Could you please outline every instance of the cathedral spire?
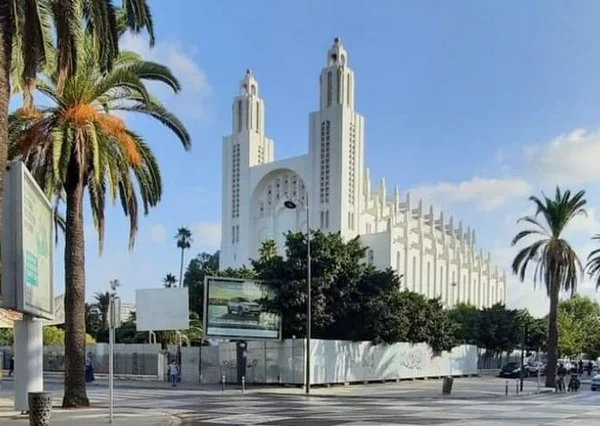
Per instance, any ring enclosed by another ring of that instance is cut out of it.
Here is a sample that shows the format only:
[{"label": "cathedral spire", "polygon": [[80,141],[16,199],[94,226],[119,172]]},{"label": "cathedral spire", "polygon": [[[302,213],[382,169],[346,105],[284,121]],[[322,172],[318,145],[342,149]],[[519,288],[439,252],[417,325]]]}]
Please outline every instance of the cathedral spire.
[{"label": "cathedral spire", "polygon": [[234,133],[251,132],[262,134],[264,133],[264,107],[262,99],[258,95],[258,83],[251,69],[248,68],[239,85],[239,94],[235,98],[233,104],[232,125]]},{"label": "cathedral spire", "polygon": [[348,66],[348,54],[342,45],[339,37],[336,37],[332,46],[327,52],[326,65],[321,72],[320,81],[320,100],[321,110],[340,105],[354,109],[354,78],[352,70]]}]

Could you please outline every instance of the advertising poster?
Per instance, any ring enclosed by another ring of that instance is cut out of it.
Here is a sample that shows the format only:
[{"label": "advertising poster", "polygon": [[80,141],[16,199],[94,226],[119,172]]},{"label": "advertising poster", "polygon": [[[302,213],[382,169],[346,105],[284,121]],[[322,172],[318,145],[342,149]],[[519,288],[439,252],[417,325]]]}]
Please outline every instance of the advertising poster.
[{"label": "advertising poster", "polygon": [[269,299],[274,297],[273,289],[267,284],[259,281],[217,277],[205,277],[205,285],[204,312],[206,337],[214,337],[248,339],[280,339],[281,321],[280,316],[266,311],[260,302],[264,299]]}]

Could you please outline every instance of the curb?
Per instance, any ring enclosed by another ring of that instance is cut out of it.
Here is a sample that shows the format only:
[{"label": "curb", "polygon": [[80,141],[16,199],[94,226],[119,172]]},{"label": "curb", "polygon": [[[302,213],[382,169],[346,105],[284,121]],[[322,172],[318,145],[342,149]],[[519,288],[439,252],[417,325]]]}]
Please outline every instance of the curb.
[{"label": "curb", "polygon": [[387,396],[383,395],[376,396],[354,395],[346,395],[340,394],[336,395],[326,394],[317,394],[311,393],[310,395],[289,393],[261,392],[255,392],[254,394],[265,396],[287,397],[292,396],[301,397],[324,398],[359,399],[383,399],[406,400],[410,401],[415,400],[426,400],[430,401],[437,400],[462,400],[466,401],[473,400],[485,400],[508,399],[512,399],[531,396],[537,396],[546,394],[555,393],[553,389],[543,390],[543,388],[540,392],[534,391],[529,392],[525,391],[518,394],[519,395],[513,394],[506,395],[498,394],[490,394],[474,396],[463,396],[465,397],[449,395],[447,396],[442,395],[436,396],[414,396],[392,395]]}]

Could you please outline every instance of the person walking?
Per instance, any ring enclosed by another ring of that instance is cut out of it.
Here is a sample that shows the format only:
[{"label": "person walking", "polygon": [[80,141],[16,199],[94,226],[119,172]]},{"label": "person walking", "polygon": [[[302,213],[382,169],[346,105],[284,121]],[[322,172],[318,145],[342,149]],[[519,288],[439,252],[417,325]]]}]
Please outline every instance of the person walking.
[{"label": "person walking", "polygon": [[171,361],[173,362],[169,365],[169,373],[171,381],[172,387],[176,387],[177,385],[179,374],[179,369],[175,361]]},{"label": "person walking", "polygon": [[9,367],[9,377],[12,376],[12,375],[14,371],[15,360],[14,355],[12,358],[11,356]]}]

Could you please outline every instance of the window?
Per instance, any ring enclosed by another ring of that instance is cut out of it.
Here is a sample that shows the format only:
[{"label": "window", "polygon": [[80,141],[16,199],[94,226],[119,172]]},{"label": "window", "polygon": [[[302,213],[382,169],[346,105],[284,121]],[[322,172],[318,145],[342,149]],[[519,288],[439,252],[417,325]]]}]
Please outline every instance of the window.
[{"label": "window", "polygon": [[328,229],[329,227],[329,210],[326,210],[325,213],[325,229]]},{"label": "window", "polygon": [[416,260],[416,256],[413,256],[412,261],[412,279],[413,283],[412,288],[414,292],[417,288],[417,273]]},{"label": "window", "polygon": [[350,100],[351,92],[351,83],[350,76],[348,73],[347,78],[347,95],[346,93],[347,104],[350,105],[351,103],[351,98]]},{"label": "window", "polygon": [[235,226],[232,226],[232,233],[231,242],[234,243],[235,243]]},{"label": "window", "polygon": [[430,266],[430,262],[427,262],[427,279],[426,283],[427,287],[425,291],[425,293],[429,296],[432,289],[431,290],[431,285]]},{"label": "window", "polygon": [[343,79],[342,73],[340,69],[338,69],[337,74],[337,103],[339,104],[343,103],[341,98],[342,94],[343,82],[342,77]]},{"label": "window", "polygon": [[260,104],[257,100],[256,105],[256,129],[257,133],[260,132]]},{"label": "window", "polygon": [[374,263],[374,251],[371,249],[368,250],[368,255],[367,262],[369,265],[373,265]]},{"label": "window", "polygon": [[327,107],[331,106],[332,100],[333,91],[332,84],[332,72],[330,71],[328,72],[327,81]]},{"label": "window", "polygon": [[366,233],[371,233],[372,231],[372,225],[369,223],[367,223],[366,226]]},{"label": "window", "polygon": [[251,87],[251,93],[252,95],[256,95],[256,87],[257,86],[253,85]]},{"label": "window", "polygon": [[321,211],[320,214],[320,229],[324,229],[325,225],[325,216],[324,211]]},{"label": "window", "polygon": [[249,130],[251,126],[252,120],[252,109],[250,101],[248,101],[248,105],[246,119],[246,129]]},{"label": "window", "polygon": [[238,102],[238,120],[237,118],[238,124],[238,132],[241,132],[242,128],[242,102],[240,99]]}]

